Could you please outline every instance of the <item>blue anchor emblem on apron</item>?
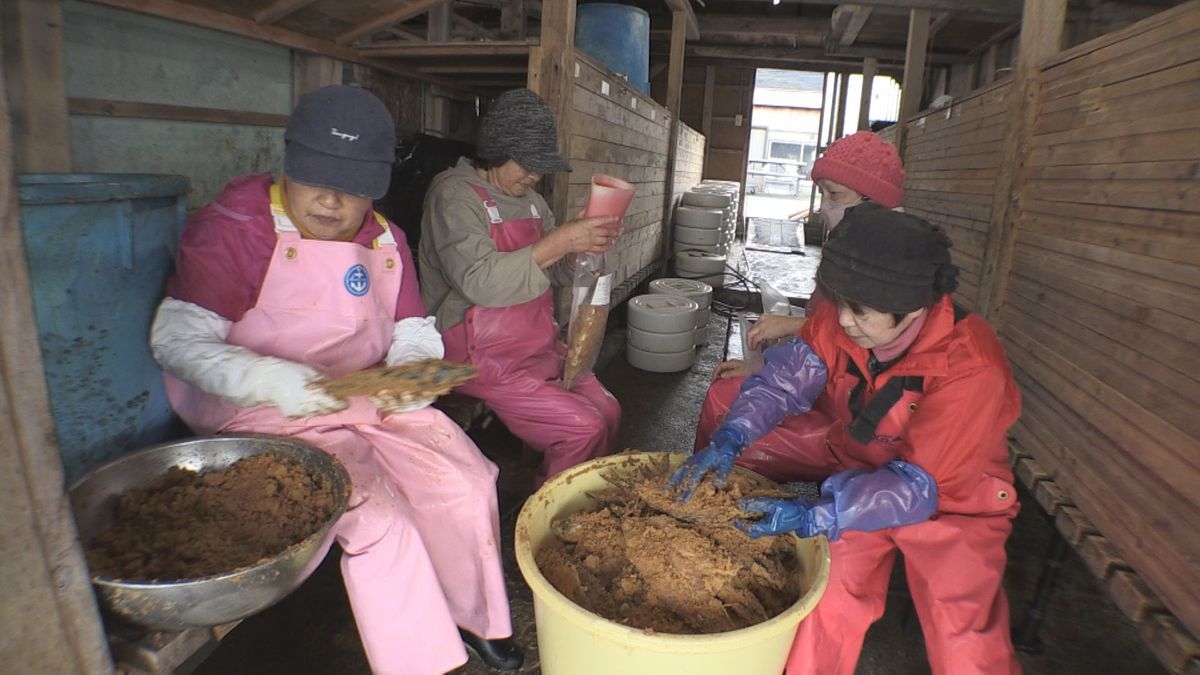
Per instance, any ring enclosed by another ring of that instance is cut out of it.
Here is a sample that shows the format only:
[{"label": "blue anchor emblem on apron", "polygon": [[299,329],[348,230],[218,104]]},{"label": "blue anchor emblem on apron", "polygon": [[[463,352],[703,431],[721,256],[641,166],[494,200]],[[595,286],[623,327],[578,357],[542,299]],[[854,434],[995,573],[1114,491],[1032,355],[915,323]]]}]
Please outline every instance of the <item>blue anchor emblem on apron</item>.
[{"label": "blue anchor emblem on apron", "polygon": [[370,285],[369,276],[365,267],[361,264],[355,264],[348,269],[344,276],[344,285],[347,291],[352,295],[356,297],[362,297],[368,292]]}]

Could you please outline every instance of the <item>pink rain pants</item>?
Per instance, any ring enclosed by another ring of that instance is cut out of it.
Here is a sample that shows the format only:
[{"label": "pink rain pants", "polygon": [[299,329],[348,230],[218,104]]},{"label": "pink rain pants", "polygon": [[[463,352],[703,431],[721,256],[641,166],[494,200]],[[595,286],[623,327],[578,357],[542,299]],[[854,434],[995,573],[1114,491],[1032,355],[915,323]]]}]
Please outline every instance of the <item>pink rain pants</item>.
[{"label": "pink rain pants", "polygon": [[[385,675],[429,675],[444,673],[466,662],[467,656],[456,625],[490,639],[511,636],[512,628],[499,551],[499,528],[495,481],[499,473],[455,423],[433,407],[402,414],[383,414],[361,396],[346,410],[317,418],[288,420],[271,406],[239,408],[169,377],[166,384],[174,407],[196,433],[253,432],[292,436],[314,444],[338,458],[350,473],[353,485],[350,507],[334,528],[342,549],[342,574],[371,671]],[[279,239],[256,305],[233,326],[227,341],[259,353],[304,363],[335,377],[380,363],[389,349],[402,269],[396,246],[387,227],[372,249],[348,243],[301,239],[281,207],[273,209]]]},{"label": "pink rain pants", "polygon": [[[525,303],[498,308],[471,306],[464,321],[443,332],[447,359],[476,365],[479,375],[455,391],[483,400],[511,432],[545,456],[535,479],[535,488],[551,476],[584,461],[611,453],[615,446],[621,413],[619,404],[591,372],[581,377],[572,390],[566,391],[561,383],[566,346],[558,339],[551,291]],[[482,187],[473,186],[491,217],[490,234],[499,252],[512,252],[532,245],[542,237],[542,218],[501,221],[497,207]]]}]

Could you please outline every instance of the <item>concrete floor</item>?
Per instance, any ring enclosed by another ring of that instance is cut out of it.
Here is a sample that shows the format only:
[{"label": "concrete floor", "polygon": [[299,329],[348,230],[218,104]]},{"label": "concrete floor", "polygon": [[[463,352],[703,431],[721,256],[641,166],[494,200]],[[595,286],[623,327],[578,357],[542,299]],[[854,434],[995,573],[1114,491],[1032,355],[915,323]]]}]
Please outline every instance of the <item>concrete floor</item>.
[{"label": "concrete floor", "polygon": [[[350,675],[369,672],[340,580],[336,546],[319,570],[301,588],[279,604],[241,623],[193,672],[203,675],[270,674]],[[1059,582],[1040,634],[1045,646],[1040,654],[1019,656],[1025,672],[1034,675],[1149,675],[1166,672],[1141,642],[1133,625],[1117,610],[1073,551],[1060,569]],[[625,413],[619,447],[652,450],[689,451],[692,445],[699,408],[714,368],[725,354],[726,319],[714,313],[708,344],[701,349],[693,369],[675,374],[653,374],[633,369],[623,359],[624,317],[620,310],[611,316],[608,338],[596,372],[622,403]],[[512,533],[516,515],[530,491],[532,473],[539,460],[498,423],[470,431],[482,450],[502,467],[499,488],[507,572],[516,639],[526,648],[527,660],[523,673],[539,673],[530,593],[519,574],[512,552]],[[885,615],[869,632],[857,672],[862,675],[902,675],[928,673],[920,628],[904,597],[890,597]],[[1029,495],[1022,495],[1023,509],[1017,519],[1010,543],[1006,584],[1015,625],[1032,596],[1053,527]],[[455,675],[483,675],[490,672],[474,656]],[[799,264],[803,257],[793,255],[761,263],[786,268]]]}]

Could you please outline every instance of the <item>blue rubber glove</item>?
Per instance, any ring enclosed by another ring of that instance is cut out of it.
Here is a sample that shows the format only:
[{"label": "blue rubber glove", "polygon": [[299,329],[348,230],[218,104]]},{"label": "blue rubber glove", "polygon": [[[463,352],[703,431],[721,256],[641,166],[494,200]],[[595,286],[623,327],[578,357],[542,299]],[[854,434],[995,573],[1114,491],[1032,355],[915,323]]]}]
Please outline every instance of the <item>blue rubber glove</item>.
[{"label": "blue rubber glove", "polygon": [[899,460],[891,460],[878,470],[867,472],[856,469],[840,472],[825,480],[821,487],[821,498],[815,504],[802,499],[745,498],[740,504],[747,513],[762,513],[763,518],[752,521],[737,520],[734,525],[753,538],[795,532],[801,537],[826,536],[831,540],[837,540],[842,532],[850,530],[867,532],[923,522],[931,517],[937,508],[937,487],[933,478],[918,466]]},{"label": "blue rubber glove", "polygon": [[747,444],[744,434],[739,430],[721,426],[713,435],[709,445],[691,456],[672,474],[668,481],[668,487],[673,490],[680,486],[684,490],[678,501],[686,502],[690,499],[697,485],[710,473],[714,473],[716,486],[721,487],[731,471],[735,460]]}]

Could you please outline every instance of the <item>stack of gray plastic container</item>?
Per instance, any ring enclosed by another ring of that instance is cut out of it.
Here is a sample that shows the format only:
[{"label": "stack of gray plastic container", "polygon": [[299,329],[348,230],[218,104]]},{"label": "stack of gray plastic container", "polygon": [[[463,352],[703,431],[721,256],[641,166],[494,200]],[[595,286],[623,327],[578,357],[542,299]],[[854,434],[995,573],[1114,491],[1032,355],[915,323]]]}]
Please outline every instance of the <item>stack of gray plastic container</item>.
[{"label": "stack of gray plastic container", "polygon": [[698,348],[707,342],[708,332],[708,327],[711,317],[711,303],[713,290],[711,286],[699,280],[680,278],[661,278],[649,282],[649,294],[664,294],[685,297],[697,303],[698,307],[695,324],[695,344]]},{"label": "stack of gray plastic container", "polygon": [[736,231],[736,217],[740,184],[724,181],[705,181],[683,195],[674,213],[673,228],[673,247],[676,276],[683,278],[702,280],[715,288],[723,285],[727,254]]},{"label": "stack of gray plastic container", "polygon": [[634,297],[627,303],[627,334],[626,353],[627,361],[636,368],[652,372],[675,372],[689,369],[695,361],[696,322],[700,306],[693,300],[680,295],[651,293]]}]

